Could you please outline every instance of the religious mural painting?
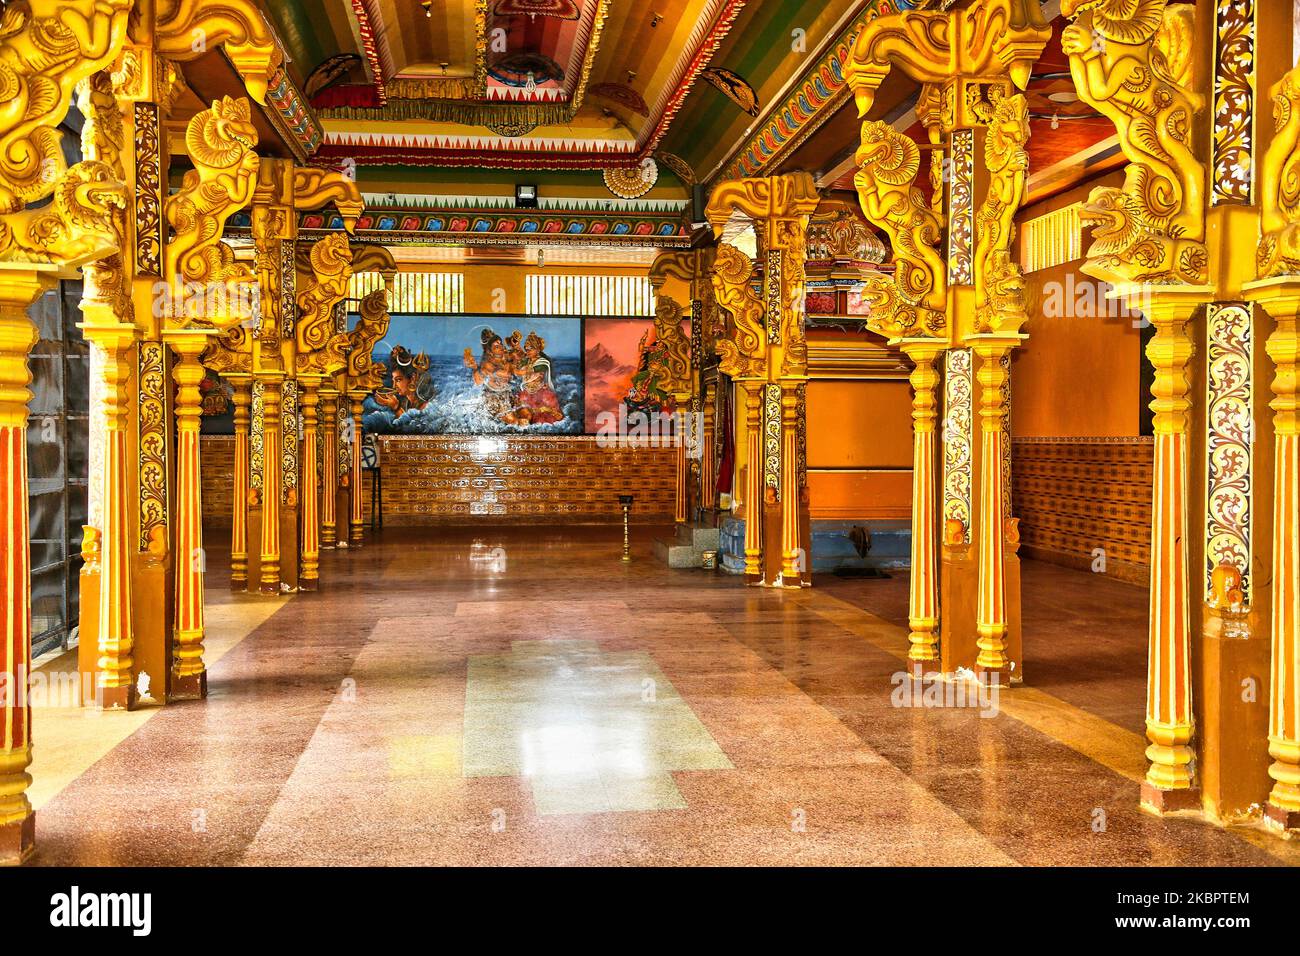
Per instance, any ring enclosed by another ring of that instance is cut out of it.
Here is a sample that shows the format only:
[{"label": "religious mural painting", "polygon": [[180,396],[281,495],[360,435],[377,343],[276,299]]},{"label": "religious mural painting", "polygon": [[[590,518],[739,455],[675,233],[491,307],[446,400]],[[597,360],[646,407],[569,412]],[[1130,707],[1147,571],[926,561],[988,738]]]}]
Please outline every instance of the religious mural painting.
[{"label": "religious mural painting", "polygon": [[393,315],[385,338],[374,347],[373,360],[386,368],[384,384],[364,400],[364,431],[374,434],[577,434],[583,433],[582,328],[581,319],[492,315]]}]

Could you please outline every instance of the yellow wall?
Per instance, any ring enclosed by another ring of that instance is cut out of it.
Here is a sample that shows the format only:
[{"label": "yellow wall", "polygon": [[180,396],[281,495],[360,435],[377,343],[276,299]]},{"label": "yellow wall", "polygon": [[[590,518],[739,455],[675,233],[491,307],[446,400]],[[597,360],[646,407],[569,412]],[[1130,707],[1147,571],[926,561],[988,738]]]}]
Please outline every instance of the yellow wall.
[{"label": "yellow wall", "polygon": [[912,463],[911,412],[910,388],[906,380],[881,381],[823,380],[810,382],[807,391],[808,418],[807,435],[807,463],[810,468],[910,468]]},{"label": "yellow wall", "polygon": [[[1139,435],[1139,412],[1142,403],[1140,330],[1130,316],[1082,316],[1067,308],[1063,316],[1049,318],[1042,313],[1049,283],[1058,283],[1067,291],[1072,277],[1075,291],[1096,282],[1078,271],[1079,261],[1025,275],[1030,319],[1026,327],[1029,337],[1012,359],[1011,426],[1014,437],[1107,437]],[[1118,171],[1026,208],[1020,220],[1033,218],[1083,199],[1095,185],[1121,185],[1123,177]],[[1091,239],[1084,235],[1084,251]]]}]

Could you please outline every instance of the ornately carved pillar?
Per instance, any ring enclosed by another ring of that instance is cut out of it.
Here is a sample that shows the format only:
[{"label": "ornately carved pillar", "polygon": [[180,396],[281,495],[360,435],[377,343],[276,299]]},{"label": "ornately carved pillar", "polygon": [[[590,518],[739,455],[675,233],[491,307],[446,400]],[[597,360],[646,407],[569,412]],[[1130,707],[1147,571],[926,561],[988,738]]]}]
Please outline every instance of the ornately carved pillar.
[{"label": "ornately carved pillar", "polygon": [[352,416],[350,470],[350,544],[354,547],[360,547],[364,541],[364,518],[362,496],[362,421],[364,396],[355,392],[350,394]]},{"label": "ornately carved pillar", "polygon": [[1010,675],[1007,643],[1008,623],[1004,573],[1005,535],[1003,455],[1004,447],[1004,390],[1008,375],[1003,360],[1019,340],[1019,336],[976,335],[966,339],[979,359],[981,443],[980,469],[978,598],[977,603],[977,646],[976,671],[981,675],[998,673],[1000,682],[1006,683]]},{"label": "ornately carved pillar", "polygon": [[279,595],[281,588],[280,568],[281,554],[280,518],[282,441],[281,436],[281,391],[284,375],[271,372],[262,374],[262,413],[263,460],[262,491],[260,581],[259,589],[264,593]]},{"label": "ornately carved pillar", "polygon": [[308,591],[317,590],[319,586],[320,532],[318,506],[319,490],[317,469],[318,461],[317,446],[319,430],[319,380],[311,376],[300,375],[299,381],[301,388],[300,398],[302,412],[303,430],[300,489],[301,551],[302,562],[298,588]]},{"label": "ornately carved pillar", "polygon": [[338,450],[338,425],[339,394],[332,384],[326,384],[320,391],[320,411],[323,422],[323,477],[321,519],[321,547],[327,549],[335,548],[337,543]]},{"label": "ornately carved pillar", "polygon": [[83,302],[84,323],[80,326],[87,341],[102,354],[98,364],[103,380],[103,448],[100,474],[90,476],[90,480],[100,482],[100,535],[101,545],[96,639],[99,653],[96,670],[96,703],[104,709],[131,709],[136,702],[137,692],[133,658],[134,634],[132,618],[131,559],[135,549],[132,534],[131,512],[135,504],[128,492],[128,433],[131,396],[128,391],[138,334],[134,324],[116,322],[111,309],[88,299]]},{"label": "ornately carved pillar", "polygon": [[233,387],[234,443],[234,458],[231,560],[231,590],[246,590],[248,567],[248,514],[251,485],[250,473],[251,375],[247,373],[235,373],[224,376]]},{"label": "ornately carved pillar", "polygon": [[936,510],[935,435],[937,416],[936,389],[940,379],[934,363],[942,350],[941,344],[929,339],[913,341],[904,340],[900,346],[913,362],[913,369],[909,379],[913,392],[912,408],[914,453],[913,460],[911,528],[911,556],[909,590],[909,667],[918,676],[936,668],[939,660],[938,640],[939,612],[937,577],[937,538],[938,518]]},{"label": "ornately carved pillar", "polygon": [[200,699],[207,695],[207,673],[203,656],[205,632],[204,619],[204,578],[206,559],[203,545],[201,496],[200,429],[202,414],[200,385],[206,374],[198,358],[209,344],[209,332],[200,329],[166,330],[163,339],[178,355],[172,376],[178,387],[176,399],[177,436],[176,608],[175,658],[172,696],[176,699]]},{"label": "ornately carved pillar", "polygon": [[1145,313],[1156,330],[1145,351],[1153,367],[1154,458],[1147,714],[1146,719],[1149,767],[1142,791],[1143,804],[1159,811],[1193,807],[1199,798],[1193,788],[1193,724],[1187,543],[1189,520],[1188,493],[1188,462],[1190,390],[1187,367],[1194,350],[1187,323],[1204,298],[1204,290],[1174,287],[1155,294],[1147,287]]},{"label": "ornately carved pillar", "polygon": [[55,283],[55,267],[0,265],[0,568],[0,604],[4,609],[0,649],[0,781],[0,864],[15,864],[28,857],[34,846],[35,819],[25,791],[32,781],[27,769],[31,761],[31,710],[27,696],[31,657],[31,618],[27,436],[30,373],[26,359],[38,336],[27,307]]},{"label": "ornately carved pillar", "polygon": [[758,381],[741,381],[739,385],[744,394],[747,450],[744,489],[745,524],[744,541],[744,572],[748,584],[763,584],[762,558],[763,554],[762,516],[763,512],[762,406],[762,383]]}]

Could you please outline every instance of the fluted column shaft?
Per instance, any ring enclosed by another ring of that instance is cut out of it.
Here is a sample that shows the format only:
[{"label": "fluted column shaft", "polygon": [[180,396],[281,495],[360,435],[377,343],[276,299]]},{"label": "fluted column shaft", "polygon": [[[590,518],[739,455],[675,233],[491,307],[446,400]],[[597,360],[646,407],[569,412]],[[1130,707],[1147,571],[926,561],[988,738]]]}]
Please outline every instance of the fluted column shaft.
[{"label": "fluted column shaft", "polygon": [[265,376],[263,380],[262,399],[263,470],[262,481],[261,546],[261,570],[260,589],[263,593],[280,594],[280,573],[281,550],[280,519],[282,462],[282,418],[281,405],[283,374]]},{"label": "fluted column shaft", "polygon": [[21,863],[34,849],[35,819],[26,791],[32,780],[27,770],[32,759],[28,690],[31,661],[31,614],[27,440],[28,404],[31,398],[28,354],[39,336],[26,311],[32,302],[55,283],[50,270],[0,267],[0,609],[0,674],[5,683],[0,689],[0,865]]},{"label": "fluted column shaft", "polygon": [[940,378],[934,363],[943,349],[932,341],[911,345],[904,343],[902,349],[915,363],[909,379],[912,388],[913,458],[911,530],[911,563],[909,587],[909,661],[915,671],[939,662],[938,615],[936,480],[935,467],[935,435],[937,416],[937,386]]},{"label": "fluted column shaft", "polygon": [[300,513],[301,527],[301,569],[299,577],[299,589],[310,591],[319,589],[320,531],[318,502],[319,498],[318,467],[319,401],[318,384],[307,377],[299,375],[301,388],[300,398],[303,427]]},{"label": "fluted column shaft", "polygon": [[799,458],[798,381],[786,380],[781,384],[781,431],[782,449],[780,478],[782,539],[783,543],[781,580],[784,587],[799,587],[805,574],[810,574],[810,556],[803,553],[800,536],[800,477],[798,473]]},{"label": "fluted column shaft", "polygon": [[186,329],[164,331],[163,338],[177,354],[173,377],[178,386],[175,407],[177,425],[176,613],[173,699],[198,699],[206,696],[207,673],[204,658],[204,585],[205,555],[203,547],[200,457],[200,426],[202,414],[200,384],[206,375],[198,358],[209,343],[209,334],[201,330]]},{"label": "fluted column shaft", "polygon": [[226,376],[233,386],[234,438],[234,482],[232,515],[231,580],[232,590],[245,590],[247,586],[248,556],[248,513],[251,484],[250,465],[251,386],[251,376],[234,374]]},{"label": "fluted column shaft", "polygon": [[320,539],[322,548],[334,548],[337,543],[338,436],[337,431],[339,393],[333,391],[327,391],[320,394],[320,410],[323,421],[323,477],[320,529]]},{"label": "fluted column shaft", "polygon": [[1012,347],[1006,341],[972,341],[971,345],[981,363],[977,375],[980,386],[979,414],[981,423],[980,494],[979,508],[977,629],[978,633],[976,667],[979,673],[1008,673],[1007,637],[1008,629],[1004,564],[1004,480],[1002,468],[1004,433],[1004,389],[1008,376],[1002,361]]},{"label": "fluted column shaft", "polygon": [[1286,309],[1278,317],[1276,326],[1265,347],[1276,368],[1273,390],[1275,461],[1273,550],[1272,565],[1274,607],[1271,630],[1271,682],[1268,751],[1273,760],[1268,773],[1275,782],[1269,797],[1268,815],[1291,827],[1300,826],[1300,637],[1296,631],[1300,615],[1300,499],[1300,399],[1297,394],[1297,367],[1300,362],[1300,336],[1294,311]]},{"label": "fluted column shaft", "polygon": [[137,335],[134,324],[116,322],[116,316],[103,314],[86,299],[82,305],[87,321],[80,326],[87,341],[102,354],[98,364],[102,377],[103,450],[100,473],[90,478],[100,482],[100,565],[97,612],[98,617],[96,683],[96,703],[104,709],[131,709],[137,698],[133,661],[134,638],[131,559],[136,547],[131,532],[131,510],[135,504],[128,490],[128,430],[131,399],[128,389]]},{"label": "fluted column shaft", "polygon": [[1152,528],[1148,682],[1146,714],[1148,770],[1143,800],[1152,805],[1162,799],[1160,791],[1189,791],[1192,785],[1193,725],[1187,554],[1188,506],[1188,455],[1190,394],[1187,369],[1194,347],[1186,326],[1192,310],[1170,306],[1156,300],[1147,313],[1156,331],[1146,350],[1156,375],[1153,385],[1154,440],[1153,517]]},{"label": "fluted column shaft", "polygon": [[761,584],[763,579],[762,560],[762,525],[764,518],[761,404],[761,383],[748,381],[741,384],[745,398],[746,434],[747,457],[744,493],[745,520],[744,551],[744,571],[747,584]]},{"label": "fluted column shaft", "polygon": [[363,396],[353,395],[351,399],[352,426],[352,442],[350,466],[350,541],[353,546],[362,546],[364,537],[364,523],[362,501],[362,463],[361,459],[362,441],[362,430]]}]

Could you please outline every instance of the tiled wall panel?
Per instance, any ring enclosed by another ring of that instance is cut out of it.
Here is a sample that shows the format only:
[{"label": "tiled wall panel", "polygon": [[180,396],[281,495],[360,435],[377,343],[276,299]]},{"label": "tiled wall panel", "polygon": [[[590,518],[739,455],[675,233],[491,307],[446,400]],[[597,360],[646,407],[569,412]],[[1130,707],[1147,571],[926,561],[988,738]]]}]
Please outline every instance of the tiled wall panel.
[{"label": "tiled wall panel", "polygon": [[1097,564],[1098,548],[1104,553],[1106,574],[1144,585],[1149,578],[1153,446],[1150,438],[1117,439],[1093,438],[1013,440],[1013,508],[1019,522],[1022,556],[1089,570]]}]

